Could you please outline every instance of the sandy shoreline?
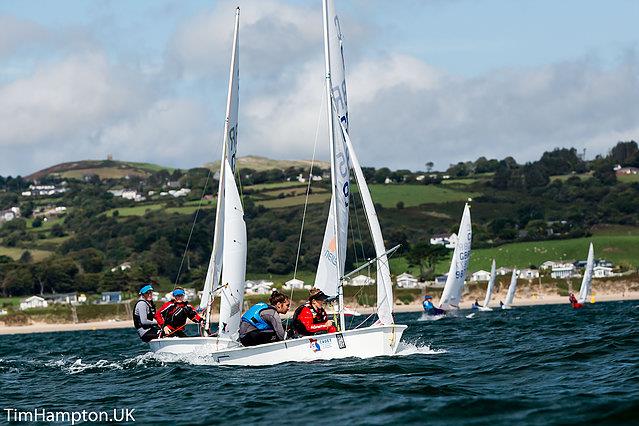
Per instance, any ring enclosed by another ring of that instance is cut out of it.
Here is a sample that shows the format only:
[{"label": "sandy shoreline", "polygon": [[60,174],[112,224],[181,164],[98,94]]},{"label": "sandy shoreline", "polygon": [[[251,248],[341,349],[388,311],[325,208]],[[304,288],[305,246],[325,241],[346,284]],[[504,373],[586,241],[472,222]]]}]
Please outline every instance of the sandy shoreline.
[{"label": "sandy shoreline", "polygon": [[[72,331],[89,331],[126,328],[133,328],[133,321],[125,321],[109,320],[104,321],[81,323],[74,324],[70,323],[53,324],[45,323],[38,323],[22,326],[0,326],[0,335],[42,333]],[[543,295],[539,297],[521,298],[515,298],[514,307],[519,306],[547,305],[552,304],[564,304],[568,305],[567,297],[555,295]],[[639,292],[627,292],[624,294],[602,294],[595,297],[596,302],[626,301],[631,300],[639,300]],[[410,304],[406,305],[395,305],[395,312],[399,313],[410,312],[421,312],[422,309],[421,304]],[[372,314],[376,308],[370,307],[356,307],[357,311],[364,315]],[[463,309],[470,309],[473,300],[461,302],[460,307]],[[494,308],[499,306],[498,297],[494,297],[490,306]],[[214,322],[218,321],[215,314],[212,319]]]}]

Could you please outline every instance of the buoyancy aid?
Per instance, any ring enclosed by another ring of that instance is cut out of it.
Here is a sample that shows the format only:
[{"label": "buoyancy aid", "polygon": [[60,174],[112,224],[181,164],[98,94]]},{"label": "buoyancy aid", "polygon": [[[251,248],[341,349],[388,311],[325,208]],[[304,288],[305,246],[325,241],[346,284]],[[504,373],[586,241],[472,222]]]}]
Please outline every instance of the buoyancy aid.
[{"label": "buoyancy aid", "polygon": [[153,321],[156,313],[156,309],[154,304],[144,299],[139,299],[134,306],[133,313],[133,317],[134,327],[137,329],[149,329],[153,327],[153,325],[143,324],[140,317],[137,313],[137,305],[140,303],[146,303],[148,307],[147,316],[147,320]]},{"label": "buoyancy aid", "polygon": [[326,312],[323,308],[315,309],[310,301],[305,303],[306,304],[301,305],[295,310],[292,321],[292,327],[295,333],[302,335],[307,335],[312,334],[306,328],[302,322],[298,318],[301,312],[305,308],[309,308],[313,315],[313,324],[326,323],[328,320],[328,316]]},{"label": "buoyancy aid", "polygon": [[263,302],[259,302],[253,306],[246,312],[242,315],[241,320],[250,324],[256,328],[261,331],[269,330],[273,330],[273,326],[262,318],[260,314],[263,311],[270,308],[274,309],[275,308]]}]

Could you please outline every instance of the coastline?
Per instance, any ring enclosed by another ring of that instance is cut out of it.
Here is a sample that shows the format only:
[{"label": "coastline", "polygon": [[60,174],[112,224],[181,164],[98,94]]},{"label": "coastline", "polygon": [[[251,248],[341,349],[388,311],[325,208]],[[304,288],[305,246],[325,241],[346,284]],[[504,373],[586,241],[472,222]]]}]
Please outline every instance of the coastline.
[{"label": "coastline", "polygon": [[[91,331],[111,329],[129,328],[133,328],[133,322],[130,320],[109,320],[103,321],[80,323],[34,323],[29,325],[19,326],[8,326],[0,325],[0,335],[26,334],[37,333],[63,332],[74,331]],[[543,295],[536,297],[516,298],[513,307],[558,304],[564,304],[568,305],[567,297],[553,294],[551,295]],[[622,301],[639,300],[639,290],[622,294],[603,294],[595,296],[595,303],[602,302]],[[412,303],[405,305],[395,305],[395,313],[422,312],[422,307],[420,303]],[[375,307],[355,307],[356,310],[363,315],[368,315],[374,313]],[[495,295],[490,306],[494,308],[498,308],[500,295]],[[472,301],[468,300],[460,304],[460,309],[470,309]],[[217,314],[212,316],[213,323],[217,321]],[[291,313],[282,317],[290,319]]]}]

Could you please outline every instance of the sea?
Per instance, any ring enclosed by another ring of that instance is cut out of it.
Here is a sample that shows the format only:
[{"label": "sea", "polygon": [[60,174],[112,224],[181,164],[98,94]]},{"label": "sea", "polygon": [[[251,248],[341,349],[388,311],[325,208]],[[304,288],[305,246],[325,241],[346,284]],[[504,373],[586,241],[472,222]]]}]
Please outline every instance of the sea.
[{"label": "sea", "polygon": [[[219,366],[201,359],[158,360],[139,339],[133,329],[125,329],[0,336],[0,424],[20,424],[15,419],[29,420],[27,413],[40,413],[39,421],[52,413],[86,413],[81,421],[124,419],[124,409],[138,425],[179,424],[280,424],[303,425],[325,424],[528,425],[608,424],[612,425],[639,424],[639,301],[592,303],[574,311],[568,304],[515,308],[508,311],[479,312],[461,311],[457,316],[425,321],[420,313],[396,314],[396,322],[408,325],[397,355],[370,359],[350,359],[303,363],[286,363],[265,367]],[[116,418],[97,417],[91,413],[114,413]],[[67,418],[57,417],[61,424],[70,423]]]}]

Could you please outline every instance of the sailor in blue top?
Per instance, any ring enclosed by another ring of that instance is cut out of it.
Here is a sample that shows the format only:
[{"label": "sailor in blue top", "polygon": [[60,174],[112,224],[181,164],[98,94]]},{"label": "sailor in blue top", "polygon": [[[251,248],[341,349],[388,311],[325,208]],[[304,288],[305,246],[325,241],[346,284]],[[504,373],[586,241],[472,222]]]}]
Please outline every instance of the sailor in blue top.
[{"label": "sailor in blue top", "polygon": [[445,311],[441,309],[435,307],[433,303],[432,302],[432,296],[428,295],[424,296],[423,306],[425,313],[430,316],[443,315],[445,314]]},{"label": "sailor in blue top", "polygon": [[242,316],[239,330],[240,342],[245,346],[253,346],[285,339],[285,333],[280,315],[288,312],[290,305],[290,299],[284,294],[274,290],[269,299],[269,304],[261,302],[253,306],[246,312]]}]

